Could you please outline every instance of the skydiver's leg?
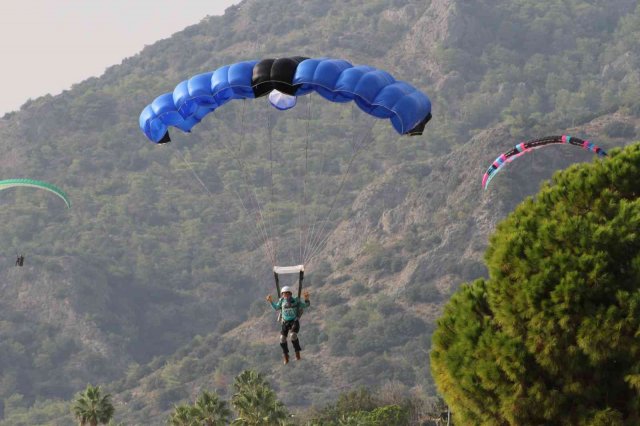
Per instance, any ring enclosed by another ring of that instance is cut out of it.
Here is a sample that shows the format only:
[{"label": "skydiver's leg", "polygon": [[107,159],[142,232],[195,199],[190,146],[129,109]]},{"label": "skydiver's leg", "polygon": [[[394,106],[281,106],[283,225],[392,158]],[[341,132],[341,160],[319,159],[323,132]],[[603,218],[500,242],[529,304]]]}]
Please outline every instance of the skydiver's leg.
[{"label": "skydiver's leg", "polygon": [[283,351],[284,363],[285,364],[287,364],[289,360],[289,350],[287,340],[287,335],[289,331],[290,326],[291,326],[290,322],[284,321],[283,320],[280,336],[280,345]]},{"label": "skydiver's leg", "polygon": [[287,341],[286,336],[281,334],[280,337],[280,345],[283,351],[283,354],[287,355],[289,352],[288,344]]},{"label": "skydiver's leg", "polygon": [[297,360],[300,360],[301,358],[300,354],[301,348],[298,336],[298,333],[300,329],[299,321],[297,320],[296,319],[291,327],[291,332],[290,332],[292,344],[294,348]]}]

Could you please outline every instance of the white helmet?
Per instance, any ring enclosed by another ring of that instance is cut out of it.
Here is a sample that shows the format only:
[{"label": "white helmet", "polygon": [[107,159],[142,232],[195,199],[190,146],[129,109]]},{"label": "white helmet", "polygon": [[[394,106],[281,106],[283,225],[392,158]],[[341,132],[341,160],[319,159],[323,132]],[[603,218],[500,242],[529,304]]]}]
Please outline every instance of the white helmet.
[{"label": "white helmet", "polygon": [[292,287],[287,286],[283,286],[285,287],[282,287],[280,294],[282,295],[283,293],[288,292],[292,293],[293,295],[293,292],[291,288]]}]

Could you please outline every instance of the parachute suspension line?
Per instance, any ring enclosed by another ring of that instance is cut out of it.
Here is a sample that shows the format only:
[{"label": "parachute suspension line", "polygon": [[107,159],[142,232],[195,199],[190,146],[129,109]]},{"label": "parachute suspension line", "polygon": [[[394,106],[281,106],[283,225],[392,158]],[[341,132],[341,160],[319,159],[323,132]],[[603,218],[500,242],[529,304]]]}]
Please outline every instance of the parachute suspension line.
[{"label": "parachute suspension line", "polygon": [[275,235],[273,232],[273,226],[271,217],[273,216],[274,183],[273,176],[273,155],[272,132],[271,118],[268,107],[266,111],[267,123],[267,136],[269,147],[270,176],[270,193],[269,208],[270,210],[267,215],[268,220],[267,224],[269,229],[269,235],[271,235],[273,240],[273,266],[277,266],[277,240]]},{"label": "parachute suspension line", "polygon": [[[353,102],[350,106],[351,126],[351,135],[348,139],[352,152],[352,157],[350,160],[346,171],[341,178],[341,182],[332,202],[329,212],[321,221],[320,231],[314,234],[315,229],[318,219],[316,215],[316,222],[314,222],[311,233],[311,241],[306,248],[313,248],[322,238],[322,233],[339,195],[346,180],[350,168],[356,154],[357,156],[356,143],[356,136],[358,132],[355,128],[355,110]],[[326,157],[323,160],[322,172],[324,170],[324,164]],[[307,260],[307,253],[305,253],[304,259]],[[312,253],[313,249],[307,252]]]},{"label": "parachute suspension line", "polygon": [[347,169],[343,175],[338,189],[331,204],[329,212],[325,218],[320,229],[316,234],[315,240],[312,249],[306,257],[306,262],[310,262],[314,257],[321,253],[333,232],[334,231],[328,232],[326,236],[322,237],[331,214],[335,206],[336,201],[344,186],[349,175],[353,163],[358,155],[365,147],[370,145],[375,140],[371,132],[371,126],[365,126],[367,133],[358,141],[356,135],[361,132],[355,129],[356,118],[355,117],[355,110],[352,104],[351,114],[354,131],[352,134],[352,140],[350,144],[353,152],[348,164]]},{"label": "parachute suspension line", "polygon": [[[245,137],[245,129],[246,105],[246,99],[242,99],[241,129],[241,136],[238,151],[240,155],[236,156],[247,190],[250,199],[253,199],[253,203],[260,219],[256,222],[256,226],[262,234],[264,243],[265,251],[267,258],[271,260],[274,267],[276,263],[274,252],[269,239],[269,235],[266,228],[261,206],[254,187],[250,184],[248,171],[245,163],[241,158],[241,152]],[[251,191],[250,188],[254,188]]]},{"label": "parachute suspension line", "polygon": [[308,230],[306,212],[306,205],[307,201],[306,194],[306,185],[308,170],[308,150],[310,142],[310,132],[311,110],[311,94],[310,94],[307,101],[307,117],[306,128],[305,151],[305,159],[303,176],[302,189],[300,213],[299,224],[300,222],[300,264],[304,264],[304,250],[308,236],[307,233]]},{"label": "parachute suspension line", "polygon": [[[204,182],[199,176],[192,164],[188,161],[182,152],[178,149],[176,150],[183,161],[188,167],[192,173],[194,177],[200,184],[205,191],[208,196],[213,200],[213,194],[208,188]],[[259,245],[255,238],[256,234],[254,230],[254,235],[251,236],[251,241],[257,248]],[[246,212],[246,208],[244,208],[244,204],[240,196],[236,193],[240,201],[243,205],[243,208]]]},{"label": "parachute suspension line", "polygon": [[[251,188],[248,171],[246,166],[240,157],[236,157],[244,179],[248,194],[253,195],[252,199],[259,218],[256,222],[256,225],[259,229],[263,237],[265,250],[268,259],[272,262],[272,266],[276,266],[276,261],[275,248],[269,238],[269,233],[265,219],[264,220],[263,210],[258,198],[255,187],[252,191],[248,189]],[[246,103],[246,99],[243,99],[243,106],[241,120],[241,134],[240,145],[241,147],[245,137],[245,128],[244,124],[245,120]]]},{"label": "parachute suspension line", "polygon": [[356,140],[357,140],[356,136],[355,121],[356,123],[355,110],[354,104],[353,101],[350,105],[350,109],[352,126],[352,133],[351,137],[350,144],[351,147],[353,152],[356,152],[356,147],[357,145]]},{"label": "parachute suspension line", "polygon": [[309,253],[305,258],[305,264],[310,262],[316,256],[321,253],[333,232],[329,232],[326,236],[322,237],[330,216],[335,206],[337,199],[343,188],[351,170],[353,163],[357,156],[362,150],[363,147],[370,144],[373,140],[373,136],[370,136],[368,141],[364,142],[365,138],[357,147],[356,150],[351,157],[346,170],[342,178],[338,189],[332,201],[329,211],[314,239],[314,242]]},{"label": "parachute suspension line", "polygon": [[[307,231],[306,231],[304,248],[303,253],[303,261],[306,255],[312,235],[314,235],[315,230],[320,220],[319,217],[318,208],[316,207],[312,209],[313,215],[313,219],[310,219],[311,223],[311,230],[307,225]],[[326,144],[320,144],[321,156],[321,160],[319,169],[320,171],[319,175],[323,176],[326,169],[327,159],[327,149]],[[309,94],[309,100],[310,102],[314,94]],[[310,138],[310,132],[309,135]]]},{"label": "parachute suspension line", "polygon": [[[249,238],[251,245],[257,248],[261,246],[260,242],[261,238],[257,230],[252,227],[252,233]],[[239,199],[240,205],[246,216],[250,216],[249,211],[246,207],[242,198],[237,191],[233,190],[234,195]],[[222,139],[221,141],[223,146],[226,151],[234,158],[236,157],[233,151],[227,145]],[[231,218],[231,216],[227,210],[225,210],[227,217]],[[209,191],[209,196],[213,197],[211,193]],[[207,149],[210,149],[207,144]]]},{"label": "parachute suspension line", "polygon": [[[204,189],[209,197],[213,200],[213,195],[206,185],[199,176],[195,170],[191,163],[188,162],[185,156],[181,153],[179,149],[177,151],[185,163],[191,171],[196,180],[197,180]],[[256,247],[260,245],[255,241],[255,231],[252,237],[252,243],[256,245]],[[244,208],[244,204],[240,196],[236,193],[240,200],[243,205],[243,208],[246,212],[246,208]]]},{"label": "parachute suspension line", "polygon": [[191,163],[189,163],[183,153],[178,149],[176,150],[184,162],[188,167],[197,181],[198,181],[210,198],[213,198],[213,195],[206,185],[199,176],[194,168]]},{"label": "parachute suspension line", "polygon": [[[333,198],[328,212],[320,221],[320,225],[318,231],[315,230],[318,219],[316,215],[316,222],[312,228],[310,241],[305,249],[303,265],[310,261],[315,249],[320,241],[322,241],[322,235],[327,222],[332,212],[338,197],[344,185],[352,163],[354,159],[354,143],[356,132],[352,125],[351,136],[348,138],[350,146],[352,150],[352,155],[350,159],[346,170],[341,177],[341,181]],[[351,115],[351,120],[353,125],[354,119],[354,109],[352,104],[350,109]],[[324,170],[324,163],[323,165],[323,172]]]},{"label": "parachute suspension line", "polygon": [[[260,241],[264,239],[259,233],[257,228],[251,227],[251,235],[249,235],[249,241],[253,248],[259,248],[261,245]],[[213,199],[213,194],[208,189],[204,183],[199,177],[193,167],[187,162],[185,157],[182,156],[183,160],[191,170],[196,178],[205,189],[210,197]],[[241,207],[247,217],[251,216],[249,211],[239,193],[235,190],[233,190],[234,195],[238,198]],[[232,149],[221,139],[222,144],[224,148],[234,159],[238,160]],[[231,215],[225,209],[226,216],[231,219]],[[208,150],[214,154],[208,144],[205,144]],[[244,104],[243,106],[243,116],[244,114]],[[216,115],[214,110],[213,116]]]},{"label": "parachute suspension line", "polygon": [[[265,255],[269,259],[271,259],[269,253],[264,244],[264,238],[259,232],[258,227],[250,227],[251,231],[250,240],[253,247],[257,249],[262,245],[264,247]],[[246,217],[250,217],[251,216],[250,212],[240,194],[235,190],[233,190],[234,195],[238,198],[243,211]]]},{"label": "parachute suspension line", "polygon": [[[254,235],[258,235],[258,241],[262,241],[262,244],[265,255],[275,266],[275,261],[266,230],[265,228],[260,205],[257,199],[255,192],[253,193],[248,189],[246,189],[247,196],[254,205],[259,218],[256,222],[255,227],[252,227]],[[248,173],[244,163],[234,149],[221,139],[222,144],[232,157],[237,164],[246,187],[251,187],[248,177]],[[244,99],[242,105],[241,121],[240,140],[239,146],[241,146],[245,136],[245,128],[244,123],[246,111],[246,105]],[[248,208],[240,193],[234,190],[234,193],[238,199],[245,214],[248,218],[252,216],[252,210]],[[257,248],[260,244],[256,244]]]},{"label": "parachute suspension line", "polygon": [[[179,149],[177,151],[184,162],[188,167],[192,173],[194,177],[200,184],[207,194],[212,201],[214,197],[212,193],[203,181],[199,176],[194,168],[191,163],[188,162],[185,156],[181,153]],[[255,238],[256,236],[255,229],[253,234],[250,238],[252,244],[258,247],[259,245]],[[242,204],[244,210],[246,211],[244,204],[240,196],[236,193],[239,199]]]},{"label": "parachute suspension line", "polygon": [[[358,132],[354,124],[350,145],[353,151],[348,163],[347,168],[342,177],[338,188],[330,205],[329,211],[325,217],[318,231],[312,237],[309,251],[305,255],[304,264],[308,263],[316,256],[321,253],[333,232],[328,232],[326,236],[324,235],[325,229],[328,223],[330,216],[334,209],[339,195],[344,187],[351,170],[353,164],[356,158],[365,146],[368,146],[374,139],[370,127],[366,133],[359,142],[357,136]],[[352,123],[355,124],[355,111],[352,104],[351,111]]]}]

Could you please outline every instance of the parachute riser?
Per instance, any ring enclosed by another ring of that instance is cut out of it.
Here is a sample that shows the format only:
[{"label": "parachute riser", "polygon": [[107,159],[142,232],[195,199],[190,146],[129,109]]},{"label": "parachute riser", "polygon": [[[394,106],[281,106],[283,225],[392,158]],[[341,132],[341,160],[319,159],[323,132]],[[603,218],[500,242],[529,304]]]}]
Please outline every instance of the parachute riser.
[{"label": "parachute riser", "polygon": [[301,297],[303,284],[304,275],[304,271],[300,271],[299,273],[298,292],[298,299],[302,298]]},{"label": "parachute riser", "polygon": [[298,272],[298,286],[297,297],[300,298],[302,294],[303,283],[304,277],[304,265],[298,265],[291,267],[274,267],[274,277],[277,294],[278,298],[282,297],[281,296],[281,290],[279,280],[279,272],[285,274],[289,274]]},{"label": "parachute riser", "polygon": [[280,292],[279,277],[277,272],[274,272],[274,276],[276,289],[276,294],[279,299],[280,297]]}]

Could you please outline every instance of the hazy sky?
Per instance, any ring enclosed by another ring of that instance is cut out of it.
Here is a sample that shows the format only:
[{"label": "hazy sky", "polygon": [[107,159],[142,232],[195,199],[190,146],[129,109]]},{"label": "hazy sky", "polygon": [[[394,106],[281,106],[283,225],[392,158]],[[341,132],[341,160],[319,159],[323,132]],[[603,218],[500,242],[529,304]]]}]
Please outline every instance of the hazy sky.
[{"label": "hazy sky", "polygon": [[221,15],[226,8],[241,0],[6,0],[0,0],[0,112],[0,116],[7,112],[18,109],[26,100],[50,93],[56,94],[89,77],[101,75],[108,66],[120,63],[123,59],[139,52],[142,48],[198,22],[208,15]]}]

